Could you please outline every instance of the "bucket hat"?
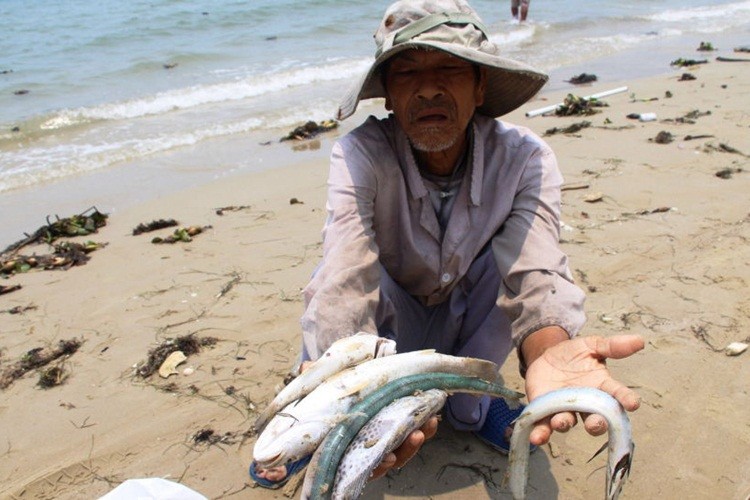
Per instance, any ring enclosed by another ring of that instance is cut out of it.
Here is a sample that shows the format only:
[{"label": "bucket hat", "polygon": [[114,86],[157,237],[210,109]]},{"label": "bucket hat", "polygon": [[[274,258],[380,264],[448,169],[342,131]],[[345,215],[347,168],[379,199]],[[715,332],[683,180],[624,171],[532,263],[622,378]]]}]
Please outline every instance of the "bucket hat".
[{"label": "bucket hat", "polygon": [[374,61],[367,72],[351,87],[341,102],[337,113],[338,119],[343,120],[354,113],[360,100],[386,96],[381,71],[384,62],[403,51],[411,49],[426,49],[439,50],[487,68],[487,84],[484,103],[476,109],[482,114],[495,118],[514,110],[532,98],[546,83],[548,76],[543,72],[523,63],[500,56],[498,47],[488,39],[487,31],[476,12],[463,0],[401,0],[394,3],[388,8],[374,37],[377,47]]}]

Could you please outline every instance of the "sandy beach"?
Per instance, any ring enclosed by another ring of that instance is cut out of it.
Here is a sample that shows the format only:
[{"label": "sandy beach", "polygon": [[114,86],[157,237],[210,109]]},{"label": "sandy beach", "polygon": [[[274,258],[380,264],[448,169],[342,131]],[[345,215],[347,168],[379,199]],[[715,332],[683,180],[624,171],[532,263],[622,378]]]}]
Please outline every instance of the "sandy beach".
[{"label": "sandy beach", "polygon": [[[312,143],[283,143],[272,146],[288,157],[293,146],[305,148],[289,166],[233,177],[183,190],[111,215],[97,233],[74,240],[106,242],[84,266],[11,275],[0,284],[22,288],[0,296],[0,374],[5,374],[34,349],[57,347],[60,341],[80,340],[77,351],[54,362],[62,371],[63,383],[46,389],[38,387],[41,368],[29,370],[0,390],[0,499],[96,499],[129,478],[161,477],[180,482],[210,498],[283,498],[283,492],[254,488],[247,472],[254,440],[250,430],[255,414],[271,399],[299,354],[300,293],[321,255],[320,232],[323,224],[328,151],[334,139],[362,121],[361,114]],[[563,101],[567,91],[544,93],[503,119],[530,127],[554,147],[564,176],[562,240],[578,284],[588,290],[586,335],[642,334],[647,348],[629,359],[608,364],[616,376],[643,396],[642,408],[630,416],[636,445],[632,471],[621,499],[748,499],[750,491],[750,351],[730,357],[723,350],[732,342],[750,342],[750,68],[750,62],[723,62],[689,48],[684,53],[710,62],[635,81],[598,83],[572,89],[579,97],[626,84],[628,91],[602,99],[609,105],[590,117],[524,116],[527,111]],[[511,498],[503,479],[508,461],[472,436],[455,432],[445,424],[407,467],[367,486],[364,498]],[[605,454],[588,461],[606,439],[588,437],[580,427],[559,435],[531,457],[529,498],[593,499],[603,497]],[[165,341],[191,335],[197,350],[170,377],[140,376],[135,368]],[[191,242],[156,245],[150,239],[170,235],[173,228],[132,236],[136,225],[164,218],[204,228]],[[514,357],[501,370],[509,387],[523,389]],[[587,120],[591,125],[573,133],[545,133]],[[657,120],[643,123],[627,114],[655,112]],[[48,253],[46,244],[23,247],[22,254]],[[672,134],[671,142],[656,141],[660,131]],[[749,55],[725,51],[720,55],[749,59]],[[696,79],[680,81],[684,72]]]}]

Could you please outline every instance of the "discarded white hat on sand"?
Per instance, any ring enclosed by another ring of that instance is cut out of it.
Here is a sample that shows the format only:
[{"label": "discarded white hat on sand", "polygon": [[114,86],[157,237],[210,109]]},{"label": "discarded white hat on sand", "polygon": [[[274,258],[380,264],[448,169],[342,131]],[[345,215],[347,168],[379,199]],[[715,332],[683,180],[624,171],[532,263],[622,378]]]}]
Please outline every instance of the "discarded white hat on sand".
[{"label": "discarded white hat on sand", "polygon": [[376,47],[375,60],[369,69],[350,89],[339,106],[338,119],[345,119],[354,113],[360,100],[385,96],[381,73],[382,64],[401,51],[412,49],[429,49],[442,51],[486,68],[488,76],[484,102],[478,109],[480,113],[492,117],[501,116],[519,107],[533,97],[544,85],[548,78],[546,74],[526,64],[500,56],[498,47],[488,39],[487,31],[476,12],[463,0],[401,0],[389,6],[375,35]]}]

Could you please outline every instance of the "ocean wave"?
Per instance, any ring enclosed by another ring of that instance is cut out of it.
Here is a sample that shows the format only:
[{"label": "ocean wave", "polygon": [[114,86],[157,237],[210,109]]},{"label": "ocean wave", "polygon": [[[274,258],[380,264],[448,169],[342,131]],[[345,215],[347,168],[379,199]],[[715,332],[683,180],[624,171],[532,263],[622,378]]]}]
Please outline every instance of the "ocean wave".
[{"label": "ocean wave", "polygon": [[322,65],[310,66],[273,73],[255,75],[235,81],[188,87],[159,93],[147,97],[83,108],[61,110],[48,117],[39,125],[40,129],[49,131],[99,121],[131,119],[189,109],[208,104],[215,104],[265,96],[297,87],[301,87],[318,82],[347,81],[363,72],[372,61],[368,59],[329,61]]},{"label": "ocean wave", "polygon": [[504,27],[505,31],[491,33],[487,36],[491,42],[501,47],[516,46],[533,39],[537,30],[543,26],[530,23],[524,23],[510,22]]},{"label": "ocean wave", "polygon": [[267,120],[260,118],[251,118],[233,123],[224,123],[205,128],[171,134],[166,133],[153,137],[132,137],[116,142],[68,142],[48,147],[33,147],[12,151],[0,152],[0,164],[8,165],[2,172],[0,179],[0,192],[19,188],[107,168],[119,163],[130,161],[178,148],[192,146],[208,139],[250,132],[268,126]]},{"label": "ocean wave", "polygon": [[[669,10],[643,17],[650,21],[666,22],[671,23],[682,23],[692,21],[700,21],[708,19],[719,19],[726,25],[736,25],[746,23],[750,17],[750,1],[739,2],[726,4],[697,7],[677,10]],[[736,18],[739,14],[740,18]]]},{"label": "ocean wave", "polygon": [[[321,98],[306,101],[304,106],[294,105],[273,108],[265,113],[231,121],[213,116],[213,123],[207,127],[201,116],[182,114],[175,120],[183,127],[179,130],[166,126],[167,122],[158,117],[151,118],[152,123],[147,124],[140,120],[119,123],[111,122],[90,127],[71,128],[64,134],[53,134],[40,145],[41,141],[27,140],[23,147],[0,148],[0,173],[0,192],[11,190],[113,167],[119,164],[141,160],[152,155],[197,145],[210,140],[258,132],[265,136],[271,131],[278,131],[277,138],[282,137],[290,129],[310,120],[319,121],[332,118],[336,105],[334,100]],[[140,122],[138,127],[129,126]],[[50,146],[51,141],[60,141]]]}]

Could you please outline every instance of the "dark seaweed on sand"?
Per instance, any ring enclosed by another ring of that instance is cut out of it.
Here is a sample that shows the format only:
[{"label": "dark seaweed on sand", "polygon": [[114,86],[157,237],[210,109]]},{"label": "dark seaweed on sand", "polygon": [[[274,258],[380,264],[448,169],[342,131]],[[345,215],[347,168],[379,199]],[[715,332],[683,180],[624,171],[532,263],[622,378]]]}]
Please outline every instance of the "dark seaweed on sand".
[{"label": "dark seaweed on sand", "polygon": [[61,237],[68,237],[86,235],[97,232],[98,228],[105,226],[108,215],[99,211],[96,207],[91,207],[82,213],[61,219],[57,215],[55,222],[50,222],[49,215],[46,220],[47,224],[39,228],[31,235],[27,234],[25,238],[10,245],[4,250],[0,254],[1,255],[11,254],[16,252],[21,248],[27,245],[35,243],[44,243],[51,244]]},{"label": "dark seaweed on sand", "polygon": [[40,378],[37,384],[40,387],[46,389],[61,385],[68,378],[68,374],[64,369],[62,365],[55,366],[43,369],[40,373]]},{"label": "dark seaweed on sand", "polygon": [[0,285],[0,295],[11,293],[15,291],[19,290],[23,287],[20,285],[10,285],[8,286]]},{"label": "dark seaweed on sand", "polygon": [[669,65],[681,67],[692,66],[700,64],[705,64],[709,62],[706,59],[698,60],[684,58],[679,58],[672,61]]},{"label": "dark seaweed on sand", "polygon": [[132,234],[135,236],[144,233],[164,228],[177,226],[178,222],[173,219],[159,219],[146,224],[141,223],[133,229]]},{"label": "dark seaweed on sand", "polygon": [[319,123],[312,121],[307,121],[304,125],[297,127],[288,134],[280,139],[280,141],[297,140],[303,140],[312,138],[320,133],[332,130],[338,127],[338,122],[335,120],[325,120]]},{"label": "dark seaweed on sand", "polygon": [[595,98],[588,99],[578,96],[572,94],[568,94],[563,103],[555,109],[555,116],[586,116],[595,114],[601,112],[596,107],[607,107],[608,104]]},{"label": "dark seaweed on sand", "polygon": [[198,353],[202,347],[208,347],[213,346],[218,342],[218,338],[210,337],[199,338],[193,334],[189,334],[184,336],[180,336],[173,339],[167,339],[158,346],[149,351],[147,360],[136,367],[136,374],[145,379],[156,372],[170,354],[176,351],[181,351],[187,356]]},{"label": "dark seaweed on sand", "polygon": [[558,133],[569,134],[573,134],[578,132],[583,129],[591,126],[591,121],[582,121],[571,124],[567,127],[560,128],[558,127],[554,127],[545,131],[545,136],[553,135]]},{"label": "dark seaweed on sand", "polygon": [[581,74],[573,77],[569,80],[567,80],[568,83],[577,84],[583,84],[592,82],[597,81],[597,76],[594,74],[581,73]]},{"label": "dark seaweed on sand", "polygon": [[674,141],[674,136],[670,132],[666,131],[660,131],[652,141],[658,144],[668,144]]},{"label": "dark seaweed on sand", "polygon": [[72,267],[86,264],[90,258],[88,254],[93,251],[101,248],[107,244],[90,241],[83,243],[78,243],[65,241],[57,244],[53,245],[53,253],[48,254],[27,256],[28,255],[13,255],[5,259],[0,257],[0,275],[9,275],[17,273],[23,273],[35,269],[43,269],[48,270],[53,269],[66,270]]},{"label": "dark seaweed on sand", "polygon": [[77,351],[82,344],[82,341],[77,339],[71,339],[67,340],[60,340],[55,347],[48,348],[40,347],[29,350],[22,356],[20,360],[5,368],[0,374],[0,389],[5,389],[11,385],[14,381],[22,377],[29,371],[46,366],[50,363],[63,357],[71,355]]}]

